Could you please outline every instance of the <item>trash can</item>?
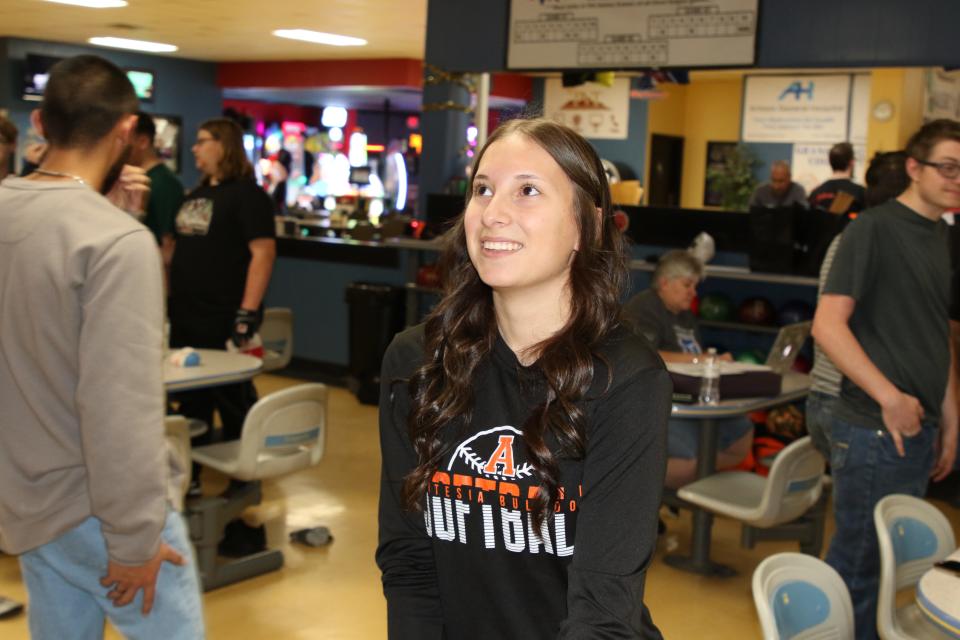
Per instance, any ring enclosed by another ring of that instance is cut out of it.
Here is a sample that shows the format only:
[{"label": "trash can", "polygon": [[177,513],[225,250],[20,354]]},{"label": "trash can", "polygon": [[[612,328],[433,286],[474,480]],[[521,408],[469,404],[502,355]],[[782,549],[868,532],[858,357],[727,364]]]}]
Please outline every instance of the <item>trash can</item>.
[{"label": "trash can", "polygon": [[349,309],[349,359],[347,385],[362,404],[377,404],[379,397],[380,372],[383,356],[395,334],[403,329],[405,318],[405,293],[404,289],[385,284],[356,282],[349,284],[344,297]]}]

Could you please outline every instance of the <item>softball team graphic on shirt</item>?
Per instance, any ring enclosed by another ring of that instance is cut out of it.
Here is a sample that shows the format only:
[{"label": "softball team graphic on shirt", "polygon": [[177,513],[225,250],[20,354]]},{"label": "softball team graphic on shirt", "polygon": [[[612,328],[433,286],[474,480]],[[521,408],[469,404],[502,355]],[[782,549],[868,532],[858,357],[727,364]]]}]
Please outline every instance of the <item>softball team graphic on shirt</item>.
[{"label": "softball team graphic on shirt", "polygon": [[539,488],[533,465],[526,460],[521,431],[511,426],[501,426],[479,432],[463,442],[455,449],[444,469],[438,470],[428,491],[425,524],[428,535],[442,541],[476,545],[480,539],[485,549],[504,549],[511,552],[536,554],[543,553],[564,557],[572,555],[574,550],[572,524],[567,516],[575,512],[582,495],[582,487],[560,487],[552,516],[546,519],[541,531],[534,528],[532,513]]}]

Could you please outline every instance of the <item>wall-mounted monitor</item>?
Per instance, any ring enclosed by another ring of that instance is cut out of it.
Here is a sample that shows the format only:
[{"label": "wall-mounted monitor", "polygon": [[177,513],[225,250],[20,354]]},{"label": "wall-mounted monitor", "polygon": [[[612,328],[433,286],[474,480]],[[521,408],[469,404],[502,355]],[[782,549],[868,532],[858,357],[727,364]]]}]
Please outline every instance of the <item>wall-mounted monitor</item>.
[{"label": "wall-mounted monitor", "polygon": [[42,100],[43,95],[49,76],[50,69],[63,58],[51,56],[27,53],[25,58],[22,88],[22,96],[23,100],[38,101]]},{"label": "wall-mounted monitor", "polygon": [[126,75],[133,86],[136,94],[140,101],[149,103],[153,102],[155,89],[155,75],[152,71],[144,69],[125,69]]}]

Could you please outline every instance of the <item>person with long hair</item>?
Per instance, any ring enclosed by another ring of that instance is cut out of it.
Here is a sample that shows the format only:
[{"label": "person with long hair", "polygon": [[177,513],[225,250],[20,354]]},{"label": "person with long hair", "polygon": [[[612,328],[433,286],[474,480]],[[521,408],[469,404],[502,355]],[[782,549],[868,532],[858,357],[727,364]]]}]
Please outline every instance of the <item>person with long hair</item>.
[{"label": "person with long hair", "polygon": [[661,361],[647,343],[619,324],[620,299],[629,274],[623,237],[614,225],[609,190],[601,162],[589,143],[570,129],[547,119],[513,120],[496,129],[476,156],[464,212],[449,232],[441,263],[445,294],[423,324],[398,333],[383,359],[380,414],[382,469],[377,557],[387,601],[389,638],[660,638],[643,600],[645,574],[654,552],[666,457],[666,426],[671,404],[671,383]]},{"label": "person with long hair", "polygon": [[[272,200],[255,182],[253,169],[242,147],[242,129],[233,121],[222,117],[205,121],[200,127],[193,148],[196,165],[202,175],[201,183],[188,194],[175,219],[175,246],[170,268],[169,316],[171,325],[170,346],[224,349],[228,341],[242,348],[255,333],[262,317],[262,301],[269,283],[276,252]],[[237,384],[177,394],[182,415],[212,423],[214,408],[219,412],[226,441],[239,438],[246,413],[258,397],[251,382]]]}]

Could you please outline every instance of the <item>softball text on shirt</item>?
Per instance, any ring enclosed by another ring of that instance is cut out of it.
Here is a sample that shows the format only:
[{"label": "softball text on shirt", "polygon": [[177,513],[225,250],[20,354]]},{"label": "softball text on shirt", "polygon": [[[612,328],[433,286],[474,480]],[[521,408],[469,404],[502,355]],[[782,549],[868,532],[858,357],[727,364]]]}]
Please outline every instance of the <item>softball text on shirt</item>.
[{"label": "softball text on shirt", "polygon": [[526,460],[521,431],[511,426],[500,426],[477,433],[460,444],[453,452],[446,467],[435,472],[427,496],[427,507],[424,512],[427,534],[439,540],[453,543],[477,545],[477,536],[486,549],[504,549],[511,552],[536,554],[545,553],[562,557],[572,555],[574,550],[572,535],[568,536],[567,516],[575,512],[582,495],[582,487],[559,487],[552,515],[546,518],[540,531],[535,529],[533,517],[539,485],[533,466]]}]

